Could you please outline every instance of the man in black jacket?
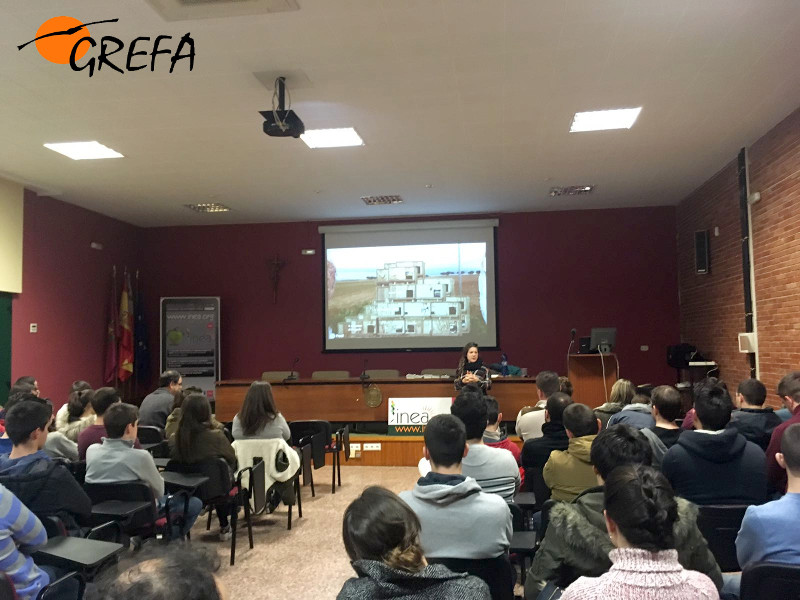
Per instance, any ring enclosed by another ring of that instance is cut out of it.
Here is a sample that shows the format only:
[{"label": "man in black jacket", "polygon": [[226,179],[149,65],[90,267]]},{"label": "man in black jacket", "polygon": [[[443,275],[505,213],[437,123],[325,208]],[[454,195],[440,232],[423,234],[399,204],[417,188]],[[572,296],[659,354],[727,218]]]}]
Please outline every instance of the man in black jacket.
[{"label": "man in black jacket", "polygon": [[569,442],[562,420],[564,409],[573,402],[571,397],[562,392],[556,392],[547,399],[545,411],[545,422],[542,426],[542,437],[531,439],[524,443],[522,451],[522,465],[526,468],[535,468],[542,469],[547,462],[553,450],[567,450]]},{"label": "man in black jacket", "polygon": [[48,427],[52,419],[52,405],[48,399],[26,400],[12,407],[6,416],[6,430],[13,443],[13,448],[10,454],[0,456],[0,483],[10,490],[35,514],[40,518],[51,516],[59,517],[70,532],[77,532],[81,525],[88,524],[91,513],[91,501],[67,468],[51,459],[43,450],[48,434]]},{"label": "man in black jacket", "polygon": [[783,422],[771,407],[764,407],[767,391],[763,383],[757,379],[746,379],[739,384],[736,396],[736,401],[740,409],[733,412],[728,427],[737,429],[747,440],[755,443],[766,451],[770,441],[773,430]]}]

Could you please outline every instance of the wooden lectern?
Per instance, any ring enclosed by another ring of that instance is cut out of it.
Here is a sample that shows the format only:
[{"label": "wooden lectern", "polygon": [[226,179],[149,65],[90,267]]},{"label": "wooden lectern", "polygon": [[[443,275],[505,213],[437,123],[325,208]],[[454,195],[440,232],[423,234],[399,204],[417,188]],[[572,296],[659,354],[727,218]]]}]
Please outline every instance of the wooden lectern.
[{"label": "wooden lectern", "polygon": [[573,386],[573,397],[576,401],[595,408],[607,401],[613,385],[618,378],[618,363],[616,355],[612,354],[570,354],[568,358],[568,376]]}]

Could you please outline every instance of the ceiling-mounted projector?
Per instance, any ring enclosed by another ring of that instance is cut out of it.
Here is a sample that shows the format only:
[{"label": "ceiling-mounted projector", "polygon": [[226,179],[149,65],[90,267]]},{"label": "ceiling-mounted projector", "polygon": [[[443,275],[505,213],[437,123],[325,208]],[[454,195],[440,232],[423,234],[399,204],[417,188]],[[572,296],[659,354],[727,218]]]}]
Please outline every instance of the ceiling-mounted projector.
[{"label": "ceiling-mounted projector", "polygon": [[268,136],[277,137],[290,137],[299,138],[305,131],[304,123],[294,111],[285,107],[285,94],[286,90],[284,77],[278,77],[275,82],[275,90],[273,96],[273,110],[258,111],[264,117],[263,130]]}]

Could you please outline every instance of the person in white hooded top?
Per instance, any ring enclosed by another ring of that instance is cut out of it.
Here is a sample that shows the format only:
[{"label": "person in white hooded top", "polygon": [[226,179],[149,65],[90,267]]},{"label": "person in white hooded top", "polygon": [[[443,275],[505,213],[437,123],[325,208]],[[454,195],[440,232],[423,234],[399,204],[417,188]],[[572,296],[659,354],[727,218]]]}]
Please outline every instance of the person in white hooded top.
[{"label": "person in white hooded top", "polygon": [[436,415],[428,422],[424,434],[424,453],[431,466],[431,471],[419,480],[412,490],[400,492],[400,496],[414,511],[421,523],[420,542],[427,558],[458,558],[471,559],[494,558],[508,551],[512,534],[511,514],[505,501],[498,495],[484,492],[475,480],[461,474],[461,462],[470,450],[466,443],[466,430],[463,423],[455,415]]}]

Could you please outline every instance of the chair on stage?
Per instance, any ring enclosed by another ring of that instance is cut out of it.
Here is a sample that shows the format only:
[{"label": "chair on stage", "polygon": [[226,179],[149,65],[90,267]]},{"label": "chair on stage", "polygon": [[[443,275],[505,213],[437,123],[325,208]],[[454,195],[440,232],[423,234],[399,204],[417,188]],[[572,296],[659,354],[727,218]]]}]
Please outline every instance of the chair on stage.
[{"label": "chair on stage", "polygon": [[295,379],[299,378],[299,371],[263,371],[261,377],[261,381],[266,381],[272,383],[279,383],[290,378]]},{"label": "chair on stage", "polygon": [[429,368],[421,370],[421,375],[431,375],[452,377],[456,377],[456,369],[452,368]]},{"label": "chair on stage", "polygon": [[399,370],[393,369],[371,369],[369,370],[365,370],[364,372],[366,376],[372,379],[395,379],[401,377]]},{"label": "chair on stage", "polygon": [[311,378],[315,380],[330,380],[349,379],[351,376],[349,371],[339,370],[332,370],[328,371],[316,371],[312,372]]}]

